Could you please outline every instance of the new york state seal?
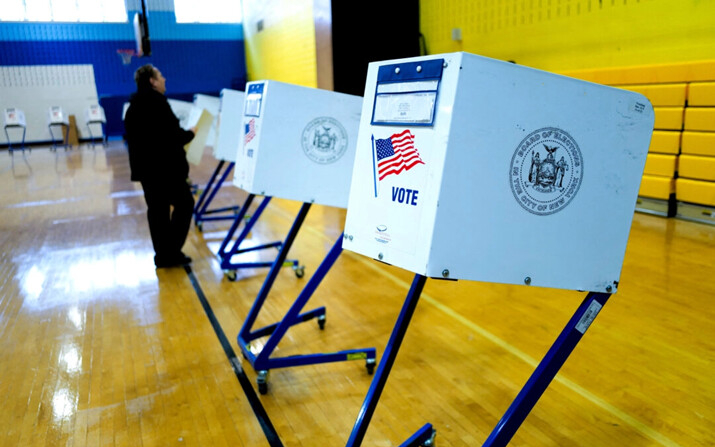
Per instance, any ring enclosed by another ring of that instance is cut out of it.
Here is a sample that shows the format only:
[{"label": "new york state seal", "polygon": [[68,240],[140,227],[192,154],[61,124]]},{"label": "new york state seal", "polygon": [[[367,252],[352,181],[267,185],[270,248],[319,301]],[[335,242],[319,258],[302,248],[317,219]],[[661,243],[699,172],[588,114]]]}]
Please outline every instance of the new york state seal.
[{"label": "new york state seal", "polygon": [[316,163],[323,164],[328,164],[333,163],[340,159],[346,151],[348,142],[347,132],[340,122],[333,118],[329,117],[319,117],[311,121],[304,129],[302,135],[302,147],[307,157]]},{"label": "new york state seal", "polygon": [[578,193],[583,175],[583,158],[578,144],[566,131],[553,127],[545,127],[532,132],[522,140],[513,155],[509,173],[511,189],[516,200],[528,212],[538,215],[549,215],[560,211],[566,207]]}]

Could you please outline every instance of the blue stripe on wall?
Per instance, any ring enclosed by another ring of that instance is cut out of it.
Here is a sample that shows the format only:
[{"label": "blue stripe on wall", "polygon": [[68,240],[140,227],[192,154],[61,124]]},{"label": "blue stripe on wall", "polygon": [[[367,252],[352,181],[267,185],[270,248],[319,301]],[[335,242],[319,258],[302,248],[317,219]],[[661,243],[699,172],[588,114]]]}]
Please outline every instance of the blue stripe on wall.
[{"label": "blue stripe on wall", "polygon": [[[136,11],[129,11],[128,15],[129,19],[126,23],[84,23],[24,22],[0,22],[0,41],[81,41],[96,41],[133,39],[134,34],[132,21]],[[243,40],[243,24],[177,24],[173,11],[148,11],[148,17],[151,40]]]},{"label": "blue stripe on wall", "polygon": [[143,64],[151,63],[161,70],[167,81],[167,95],[192,101],[193,94],[202,93],[217,96],[222,88],[244,90],[246,79],[244,44],[242,40],[212,41],[156,41],[152,39],[152,57],[132,58],[130,65],[123,65],[116,49],[133,48],[134,40],[114,41],[29,41],[0,42],[0,65],[40,65],[93,64],[98,94],[107,116],[107,125],[105,129],[108,135],[120,135],[124,132],[121,120],[121,106],[136,89],[133,79],[134,70]]}]

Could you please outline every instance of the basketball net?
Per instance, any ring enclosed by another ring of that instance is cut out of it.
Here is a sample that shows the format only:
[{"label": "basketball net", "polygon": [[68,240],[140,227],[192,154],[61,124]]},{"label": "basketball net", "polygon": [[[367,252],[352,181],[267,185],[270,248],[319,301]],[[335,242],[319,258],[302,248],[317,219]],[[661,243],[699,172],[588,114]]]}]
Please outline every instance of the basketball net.
[{"label": "basketball net", "polygon": [[120,57],[122,61],[123,65],[129,65],[131,62],[132,55],[133,57],[135,53],[135,51],[131,49],[119,49],[118,48],[117,53]]}]

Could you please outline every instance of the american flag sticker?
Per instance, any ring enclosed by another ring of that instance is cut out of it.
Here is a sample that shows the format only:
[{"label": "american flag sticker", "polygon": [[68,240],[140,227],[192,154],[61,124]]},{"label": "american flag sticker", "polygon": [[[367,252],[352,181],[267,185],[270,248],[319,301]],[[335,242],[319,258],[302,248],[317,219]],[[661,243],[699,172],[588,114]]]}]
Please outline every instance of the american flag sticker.
[{"label": "american flag sticker", "polygon": [[373,160],[373,165],[375,184],[375,197],[377,197],[377,184],[389,175],[399,175],[403,172],[407,171],[420,164],[424,164],[419,153],[414,145],[414,135],[407,129],[400,133],[394,134],[388,138],[384,139],[376,139],[372,135],[374,155]]},{"label": "american flag sticker", "polygon": [[244,142],[245,144],[249,143],[255,136],[256,135],[255,130],[255,119],[252,118],[245,126],[244,135],[245,133]]}]

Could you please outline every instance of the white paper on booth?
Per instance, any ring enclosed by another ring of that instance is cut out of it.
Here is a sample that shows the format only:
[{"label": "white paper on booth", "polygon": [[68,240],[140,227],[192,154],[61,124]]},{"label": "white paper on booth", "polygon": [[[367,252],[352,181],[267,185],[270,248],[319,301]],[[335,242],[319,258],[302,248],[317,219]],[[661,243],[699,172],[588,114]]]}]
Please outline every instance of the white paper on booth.
[{"label": "white paper on booth", "polygon": [[184,147],[187,153],[187,160],[192,164],[196,165],[200,164],[203,153],[206,143],[214,118],[209,112],[204,109],[199,109],[200,113],[195,125],[196,129],[196,136]]}]

